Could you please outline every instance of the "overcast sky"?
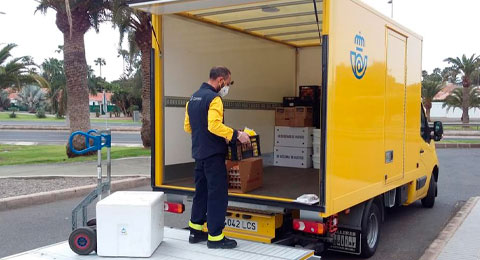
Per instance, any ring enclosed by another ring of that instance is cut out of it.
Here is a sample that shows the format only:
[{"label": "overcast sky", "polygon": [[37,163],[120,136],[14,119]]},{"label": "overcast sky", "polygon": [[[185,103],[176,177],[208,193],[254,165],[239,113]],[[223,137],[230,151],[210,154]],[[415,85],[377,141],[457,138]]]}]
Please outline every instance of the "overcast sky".
[{"label": "overcast sky", "polygon": [[[423,36],[423,68],[430,72],[436,67],[442,68],[448,65],[442,61],[447,57],[476,54],[480,54],[480,31],[478,30],[480,5],[480,0],[394,0],[394,19],[419,34]],[[51,57],[63,58],[55,52],[57,46],[63,44],[63,37],[55,24],[55,13],[52,9],[45,15],[39,13],[33,14],[38,3],[33,0],[0,0],[0,11],[6,14],[0,14],[0,43],[15,43],[20,46],[13,51],[14,56],[29,55],[34,57],[35,62],[40,63],[46,58]],[[99,35],[91,29],[85,36],[87,62],[99,73],[93,61],[99,57],[105,58],[107,65],[101,69],[103,76],[111,81],[117,79],[122,73],[122,60],[117,58],[118,32],[111,28],[111,24],[105,24],[101,26]],[[361,0],[388,16],[391,14],[391,7],[387,0]]]}]

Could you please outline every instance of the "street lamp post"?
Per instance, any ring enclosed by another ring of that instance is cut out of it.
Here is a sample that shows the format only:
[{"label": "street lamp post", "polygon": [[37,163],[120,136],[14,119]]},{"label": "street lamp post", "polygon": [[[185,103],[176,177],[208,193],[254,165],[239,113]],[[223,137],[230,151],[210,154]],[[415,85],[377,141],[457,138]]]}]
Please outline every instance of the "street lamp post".
[{"label": "street lamp post", "polygon": [[393,20],[393,0],[389,0],[388,3],[389,4],[391,4],[391,17]]}]

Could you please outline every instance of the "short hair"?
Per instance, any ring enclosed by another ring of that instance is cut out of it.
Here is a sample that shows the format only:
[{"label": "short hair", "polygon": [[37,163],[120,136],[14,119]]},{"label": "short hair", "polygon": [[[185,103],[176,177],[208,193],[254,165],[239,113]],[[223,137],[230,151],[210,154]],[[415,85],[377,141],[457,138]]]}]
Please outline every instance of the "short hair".
[{"label": "short hair", "polygon": [[210,71],[210,76],[209,74],[210,79],[214,80],[218,78],[219,77],[228,78],[229,75],[231,75],[231,73],[229,69],[223,66],[214,66]]}]

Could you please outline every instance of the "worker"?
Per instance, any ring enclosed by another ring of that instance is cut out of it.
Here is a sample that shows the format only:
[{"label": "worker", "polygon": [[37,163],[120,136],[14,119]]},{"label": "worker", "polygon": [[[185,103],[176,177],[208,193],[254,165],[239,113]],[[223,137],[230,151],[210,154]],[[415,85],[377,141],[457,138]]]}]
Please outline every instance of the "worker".
[{"label": "worker", "polygon": [[[195,193],[193,199],[191,218],[189,222],[190,233],[189,242],[194,243],[206,241],[208,248],[217,248],[230,249],[237,246],[236,240],[226,238],[223,233],[228,202],[228,182],[225,161],[228,143],[235,144],[237,140],[244,144],[250,142],[249,135],[244,132],[235,130],[225,125],[223,121],[224,113],[222,98],[228,94],[230,87],[233,83],[229,69],[221,66],[211,68],[208,82],[201,85],[200,89],[193,94],[186,106],[184,130],[192,136],[192,156],[195,160]],[[203,231],[203,226],[206,221],[209,234]]]}]

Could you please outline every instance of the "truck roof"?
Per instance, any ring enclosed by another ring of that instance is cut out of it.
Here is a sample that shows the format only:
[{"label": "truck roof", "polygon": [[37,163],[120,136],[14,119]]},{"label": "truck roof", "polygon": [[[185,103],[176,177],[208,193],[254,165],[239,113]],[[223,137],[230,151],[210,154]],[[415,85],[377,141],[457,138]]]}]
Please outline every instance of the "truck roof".
[{"label": "truck roof", "polygon": [[[127,1],[130,7],[154,14],[177,14],[192,19],[263,38],[276,42],[296,47],[319,46],[321,42],[318,29],[322,27],[324,13],[322,0],[315,0],[317,8],[316,13],[312,0],[217,0],[132,0]],[[422,40],[422,37],[359,0],[349,0],[378,16],[414,37]],[[317,26],[317,15],[319,24]]]}]

